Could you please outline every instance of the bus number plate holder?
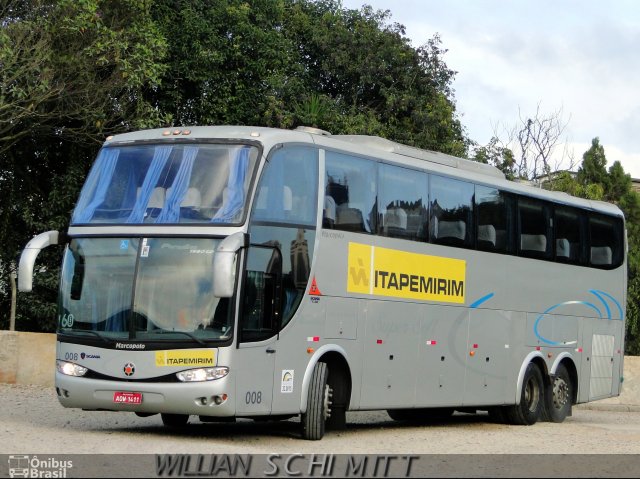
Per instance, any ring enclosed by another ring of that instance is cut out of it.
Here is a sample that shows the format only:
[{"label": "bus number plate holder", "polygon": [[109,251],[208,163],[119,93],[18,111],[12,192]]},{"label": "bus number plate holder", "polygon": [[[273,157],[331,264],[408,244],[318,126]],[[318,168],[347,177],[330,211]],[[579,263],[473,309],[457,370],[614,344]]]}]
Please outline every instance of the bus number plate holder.
[{"label": "bus number plate holder", "polygon": [[113,400],[114,403],[125,404],[142,404],[142,393],[136,392],[123,392],[119,391],[114,393]]}]

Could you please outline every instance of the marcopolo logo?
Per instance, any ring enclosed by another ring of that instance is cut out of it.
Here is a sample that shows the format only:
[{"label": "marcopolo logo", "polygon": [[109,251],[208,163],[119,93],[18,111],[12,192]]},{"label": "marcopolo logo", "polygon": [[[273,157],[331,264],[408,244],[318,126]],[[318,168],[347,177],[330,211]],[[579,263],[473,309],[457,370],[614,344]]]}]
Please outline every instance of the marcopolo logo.
[{"label": "marcopolo logo", "polygon": [[347,292],[393,297],[453,303],[465,303],[465,294],[466,261],[462,260],[406,252],[355,243],[349,243]]}]

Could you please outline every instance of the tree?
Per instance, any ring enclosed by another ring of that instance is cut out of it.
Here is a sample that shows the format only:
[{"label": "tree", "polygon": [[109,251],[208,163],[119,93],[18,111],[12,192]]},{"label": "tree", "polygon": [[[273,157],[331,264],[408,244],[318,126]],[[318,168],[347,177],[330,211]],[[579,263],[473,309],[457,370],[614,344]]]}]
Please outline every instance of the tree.
[{"label": "tree", "polygon": [[[448,68],[442,58],[447,51],[441,47],[441,39],[436,35],[416,50],[411,46],[402,25],[389,23],[390,13],[386,11],[375,11],[368,7],[358,10],[342,10],[338,1],[289,1],[290,14],[285,17],[284,34],[295,46],[301,67],[305,101],[314,93],[323,98],[325,114],[320,127],[334,133],[367,134],[377,135],[410,145],[460,155],[466,155],[468,143],[458,119],[451,84],[456,73]],[[285,96],[282,104],[286,111],[289,105],[297,102],[293,98]],[[302,119],[299,115],[294,115],[294,126]]]},{"label": "tree", "polygon": [[[11,0],[0,8],[0,194],[4,201],[0,209],[0,299],[1,309],[0,324],[7,325],[10,292],[9,277],[21,250],[33,235],[49,229],[65,229],[82,181],[104,136],[112,132],[160,124],[163,120],[161,114],[144,100],[144,89],[153,88],[165,66],[160,61],[164,55],[165,43],[149,16],[149,6],[139,0]],[[18,300],[17,327],[30,330],[50,330],[54,324],[58,273],[61,260],[59,249],[49,248],[39,258],[33,294],[23,301]]]},{"label": "tree", "polygon": [[560,156],[555,154],[569,121],[564,121],[562,109],[547,113],[541,113],[541,106],[539,102],[534,115],[523,117],[522,113],[519,114],[519,123],[509,128],[503,128],[503,132],[498,132],[499,125],[494,128],[494,135],[488,145],[484,147],[474,146],[475,151],[482,148],[491,150],[497,148],[503,151],[509,150],[513,153],[508,163],[495,158],[493,164],[503,171],[509,179],[516,178],[535,181],[560,169],[560,165],[569,170],[573,168],[573,160],[572,153],[565,150]]},{"label": "tree", "polygon": [[494,136],[486,146],[476,146],[474,150],[472,160],[478,162],[495,166],[503,172],[508,180],[512,180],[516,179],[517,173],[514,155],[511,149],[501,145],[500,140]]},{"label": "tree", "polygon": [[609,179],[607,173],[606,166],[607,160],[605,155],[604,148],[599,142],[599,138],[595,137],[592,141],[592,146],[583,154],[583,161],[577,173],[577,180],[583,184],[598,184],[602,185],[604,190],[608,192],[608,187]]},{"label": "tree", "polygon": [[456,114],[451,83],[454,74],[441,59],[444,53],[437,35],[418,49],[411,47],[401,25],[389,24],[389,12],[374,11],[368,7],[358,10],[344,10],[338,1],[280,0],[245,1],[231,0],[226,2],[157,0],[153,12],[154,18],[169,43],[168,67],[158,88],[148,92],[147,97],[159,110],[171,115],[175,124],[248,124],[287,128],[308,125],[339,133],[373,134],[420,147],[460,154],[466,153],[466,140]]}]

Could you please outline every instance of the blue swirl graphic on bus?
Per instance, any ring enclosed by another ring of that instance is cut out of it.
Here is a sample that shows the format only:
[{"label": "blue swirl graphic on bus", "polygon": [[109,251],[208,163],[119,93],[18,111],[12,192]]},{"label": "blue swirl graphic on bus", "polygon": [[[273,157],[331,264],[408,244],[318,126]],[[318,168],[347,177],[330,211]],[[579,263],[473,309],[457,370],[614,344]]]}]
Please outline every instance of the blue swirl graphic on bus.
[{"label": "blue swirl graphic on bus", "polygon": [[493,297],[496,294],[492,292],[480,298],[468,306],[471,308],[476,308]]},{"label": "blue swirl graphic on bus", "polygon": [[[538,316],[534,324],[534,333],[541,342],[551,345],[566,345],[575,344],[577,341],[564,342],[554,341],[546,338],[541,335],[538,329],[541,322],[549,313],[560,307],[570,305],[583,305],[595,311],[600,319],[604,319],[611,320],[616,319],[623,320],[623,311],[621,305],[614,297],[607,293],[599,290],[589,290],[589,293],[593,294],[604,306],[606,313],[606,318],[600,309],[594,303],[578,300],[566,301],[552,306]],[[612,318],[611,309],[605,298],[609,299],[617,308],[620,316],[619,318]]]}]

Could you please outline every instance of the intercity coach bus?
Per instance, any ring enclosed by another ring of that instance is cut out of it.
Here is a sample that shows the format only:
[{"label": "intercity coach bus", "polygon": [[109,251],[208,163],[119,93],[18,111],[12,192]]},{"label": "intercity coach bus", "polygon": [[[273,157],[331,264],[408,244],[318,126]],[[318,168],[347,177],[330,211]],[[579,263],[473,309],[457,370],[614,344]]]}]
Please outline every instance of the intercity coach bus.
[{"label": "intercity coach bus", "polygon": [[237,418],[278,419],[300,416],[302,438],[322,439],[326,428],[345,428],[346,411],[386,409],[393,419],[418,421],[459,411],[485,411],[505,423],[530,425],[539,420],[560,422],[570,415],[574,404],[619,395],[622,381],[624,320],[626,307],[626,240],[623,214],[616,206],[510,182],[494,167],[369,136],[334,135],[305,126],[293,131],[252,127],[219,126],[147,130],[108,137],[84,185],[67,231],[42,233],[30,241],[20,259],[19,289],[30,292],[36,257],[41,249],[55,243],[65,247],[60,280],[55,385],[62,406],[97,411],[128,411],[144,417],[159,414],[166,426],[184,426],[192,415],[207,423]]}]

